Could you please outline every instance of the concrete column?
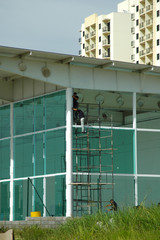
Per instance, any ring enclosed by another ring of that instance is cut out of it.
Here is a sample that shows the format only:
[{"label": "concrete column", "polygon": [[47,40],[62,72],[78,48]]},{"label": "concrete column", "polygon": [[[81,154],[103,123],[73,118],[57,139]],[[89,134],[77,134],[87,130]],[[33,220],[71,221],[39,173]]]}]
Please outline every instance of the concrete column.
[{"label": "concrete column", "polygon": [[71,88],[67,88],[66,93],[66,217],[71,217],[72,215],[73,209],[73,205],[72,186],[72,90]]},{"label": "concrete column", "polygon": [[13,188],[13,180],[14,166],[13,151],[13,103],[11,103],[10,106],[10,137],[11,135],[10,144],[10,216],[9,220],[11,221],[15,220],[13,218],[13,197],[14,193]]},{"label": "concrete column", "polygon": [[135,197],[134,195],[135,199],[135,206],[139,205],[138,204],[138,183],[137,179],[138,181],[137,176],[137,125],[136,120],[137,122],[136,117],[136,94],[134,91],[133,96],[133,124],[134,132],[133,143],[134,149],[133,147],[134,155],[134,164],[133,162],[134,166],[134,187]]}]

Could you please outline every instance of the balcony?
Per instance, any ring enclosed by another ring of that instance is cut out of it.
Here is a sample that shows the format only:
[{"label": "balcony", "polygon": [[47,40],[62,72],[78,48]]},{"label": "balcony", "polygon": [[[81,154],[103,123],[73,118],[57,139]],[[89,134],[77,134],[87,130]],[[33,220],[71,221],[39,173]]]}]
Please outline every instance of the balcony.
[{"label": "balcony", "polygon": [[145,27],[145,22],[141,22],[139,25],[140,30],[141,29]]},{"label": "balcony", "polygon": [[147,5],[146,8],[146,13],[153,10],[153,5],[149,4],[151,5]]},{"label": "balcony", "polygon": [[141,43],[145,41],[145,37],[143,36],[139,38],[139,42]]},{"label": "balcony", "polygon": [[91,51],[92,50],[96,48],[96,44],[91,44],[90,47]]},{"label": "balcony", "polygon": [[86,34],[85,37],[85,39],[88,39],[89,38],[89,34]]},{"label": "balcony", "polygon": [[152,40],[153,38],[153,33],[150,33],[146,35],[146,41]]},{"label": "balcony", "polygon": [[153,19],[149,19],[147,20],[146,21],[146,25],[147,27],[151,25],[153,25]]},{"label": "balcony", "polygon": [[103,33],[108,32],[110,32],[110,29],[106,26],[102,28]]},{"label": "balcony", "polygon": [[110,43],[110,41],[109,41],[106,39],[102,41],[102,45],[104,46],[105,45],[109,45]]},{"label": "balcony", "polygon": [[102,56],[104,58],[110,58],[110,55],[107,51],[103,53]]},{"label": "balcony", "polygon": [[141,15],[145,14],[145,8],[141,8],[139,11],[140,16]]},{"label": "balcony", "polygon": [[96,31],[93,31],[90,33],[90,37],[94,37],[96,35]]},{"label": "balcony", "polygon": [[131,46],[134,47],[135,47],[135,41],[131,41]]},{"label": "balcony", "polygon": [[86,52],[89,51],[89,46],[86,46],[85,49]]},{"label": "balcony", "polygon": [[131,60],[134,61],[135,59],[135,55],[133,55],[135,54],[131,55]]},{"label": "balcony", "polygon": [[140,55],[141,57],[145,55],[145,50],[141,50],[140,53]]},{"label": "balcony", "polygon": [[131,20],[135,20],[135,14],[133,12],[131,15]]},{"label": "balcony", "polygon": [[81,37],[80,39],[79,37],[79,43],[83,42],[82,41]]},{"label": "balcony", "polygon": [[152,54],[153,53],[153,49],[154,48],[150,47],[146,49],[146,54],[149,55],[147,54]]},{"label": "balcony", "polygon": [[135,28],[133,26],[131,29],[131,33],[135,34],[133,33],[135,33]]}]

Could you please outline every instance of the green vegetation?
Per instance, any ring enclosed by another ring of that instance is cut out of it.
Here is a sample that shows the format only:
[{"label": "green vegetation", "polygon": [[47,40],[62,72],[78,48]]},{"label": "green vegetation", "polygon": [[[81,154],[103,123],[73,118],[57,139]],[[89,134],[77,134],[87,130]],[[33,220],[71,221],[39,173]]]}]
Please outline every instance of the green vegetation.
[{"label": "green vegetation", "polygon": [[130,208],[123,210],[119,210],[118,212],[114,213],[103,214],[99,213],[96,215],[86,216],[69,220],[64,224],[55,229],[42,229],[34,226],[30,228],[26,228],[21,230],[15,230],[15,240],[61,240],[121,240],[125,239],[130,240],[155,240],[160,239],[160,207],[154,206],[148,208],[141,207],[138,209],[134,208]]}]

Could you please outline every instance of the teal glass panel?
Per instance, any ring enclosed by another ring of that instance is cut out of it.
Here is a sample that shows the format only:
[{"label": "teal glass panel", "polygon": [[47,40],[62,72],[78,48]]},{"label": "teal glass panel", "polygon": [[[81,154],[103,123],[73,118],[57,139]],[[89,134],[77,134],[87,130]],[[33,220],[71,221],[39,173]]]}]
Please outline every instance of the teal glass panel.
[{"label": "teal glass panel", "polygon": [[[22,181],[15,181],[14,184],[14,220],[26,220],[24,219],[28,216],[30,216],[30,212],[32,211],[32,184],[31,186],[30,182],[28,186],[28,180],[24,180]],[[29,188],[27,187],[29,186]],[[28,213],[27,211],[28,209]]]},{"label": "teal glass panel", "polygon": [[137,123],[137,128],[154,129],[160,129],[160,105],[159,98],[160,100],[160,95],[152,94],[137,94],[137,117],[136,115]]},{"label": "teal glass panel", "polygon": [[65,172],[65,133],[65,129],[61,129],[63,130],[59,130],[48,132],[46,132],[46,173],[49,174],[54,173],[58,173]]},{"label": "teal glass panel", "polygon": [[[87,176],[83,175],[77,175],[79,176],[74,175],[73,177],[75,182],[82,182],[87,184],[79,185],[73,185],[73,208],[74,216],[81,216],[85,214],[92,214],[97,213],[100,209],[102,212],[106,212],[106,206],[110,200],[110,199],[114,198],[114,199],[118,205],[119,209],[120,208],[131,206],[134,206],[134,177],[122,176],[115,176],[114,174],[113,183],[114,183],[112,192],[112,185],[109,185],[109,183],[112,183],[112,179],[111,175],[102,176],[94,175]],[[102,183],[108,182],[108,185],[101,185],[103,186],[97,185],[101,182]],[[88,178],[90,177],[89,182],[93,184],[88,185],[87,186]]]},{"label": "teal glass panel", "polygon": [[48,210],[50,214],[50,215],[57,216],[65,216],[66,209],[65,192],[65,176],[57,176],[55,177],[51,177],[46,179],[46,197],[47,197],[46,201],[46,205]]},{"label": "teal glass panel", "polygon": [[138,160],[138,173],[141,174],[160,174],[160,162],[159,158],[160,154],[160,144],[159,146],[160,138],[160,133],[152,132],[138,132],[137,135],[137,142]]},{"label": "teal glass panel", "polygon": [[130,206],[134,206],[134,177],[124,176],[114,176],[114,199],[118,205],[119,208],[123,208]]},{"label": "teal glass panel", "polygon": [[6,105],[8,106],[0,107],[0,138],[9,137],[10,135],[10,105]]},{"label": "teal glass panel", "polygon": [[44,158],[43,160],[44,154],[43,156],[44,152],[44,148],[43,137],[44,134],[35,134],[35,173],[36,177],[37,175],[41,175],[44,174]]},{"label": "teal glass panel", "polygon": [[[113,152],[113,162],[114,173],[129,173],[127,174],[133,173],[133,131],[123,130],[104,130],[88,129],[86,134],[81,133],[81,129],[75,128],[73,131],[73,171],[96,172],[100,172],[100,164],[101,166],[101,171],[111,173],[112,171],[112,153]],[[112,144],[112,138],[113,140],[113,146]]]},{"label": "teal glass panel", "polygon": [[41,177],[40,179],[36,179],[32,180],[33,184],[35,188],[34,189],[34,199],[33,197],[34,201],[34,207],[33,211],[39,211],[41,212],[41,216],[43,216],[43,180]]},{"label": "teal glass panel", "polygon": [[[105,212],[105,206],[110,199],[113,198],[112,191],[112,179],[111,175],[97,175],[99,174],[94,175],[93,172],[91,175],[85,174],[87,175],[81,174],[73,175],[73,181],[75,182],[79,182],[79,184],[77,184],[73,185],[73,208],[74,216],[81,216],[85,214],[93,214],[98,212],[99,211]],[[90,184],[87,183],[89,182]]]},{"label": "teal glass panel", "polygon": [[65,112],[66,107],[66,103],[65,105],[66,100],[65,91],[62,91],[58,92],[45,96],[45,103],[46,121],[46,129],[58,127],[63,126],[65,126],[66,110]]},{"label": "teal glass panel", "polygon": [[160,201],[160,193],[159,189],[160,183],[160,178],[146,177],[138,177],[138,204],[144,204],[146,206],[150,206],[151,204],[155,204],[157,205]]},{"label": "teal glass panel", "polygon": [[35,98],[34,101],[34,131],[38,131],[43,130],[45,125],[44,122],[45,113],[44,102],[44,97],[38,97],[40,98]]},{"label": "teal glass panel", "polygon": [[32,100],[28,100],[20,102],[14,104],[14,135],[22,134],[26,133],[33,132],[33,128],[34,112],[33,100],[31,99]]},{"label": "teal glass panel", "polygon": [[133,131],[121,130],[113,130],[113,144],[114,152],[113,157],[114,173],[123,173],[132,174],[133,172],[133,135]]},{"label": "teal glass panel", "polygon": [[10,140],[2,140],[4,141],[0,141],[0,167],[1,165],[0,172],[0,179],[9,179],[10,177]]},{"label": "teal glass panel", "polygon": [[32,161],[33,157],[33,153],[34,149],[33,148],[33,137],[31,134],[30,136],[26,136],[17,138],[14,139],[14,157],[15,161],[14,170],[15,178],[32,176],[33,174],[33,163]]},{"label": "teal glass panel", "polygon": [[0,221],[7,221],[9,220],[10,208],[9,206],[10,202],[10,186],[9,182],[4,182],[0,183]]},{"label": "teal glass panel", "polygon": [[9,137],[10,135],[10,105],[4,107],[0,107],[0,138]]}]

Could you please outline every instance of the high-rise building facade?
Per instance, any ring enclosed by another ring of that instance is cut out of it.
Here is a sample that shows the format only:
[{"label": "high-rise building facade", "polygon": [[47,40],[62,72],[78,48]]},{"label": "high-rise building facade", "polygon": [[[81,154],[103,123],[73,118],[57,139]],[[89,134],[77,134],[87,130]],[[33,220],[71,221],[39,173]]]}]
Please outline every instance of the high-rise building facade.
[{"label": "high-rise building facade", "polygon": [[[98,16],[96,13],[86,18],[84,23],[81,28],[81,37],[79,40],[81,44],[81,49],[80,54],[81,56],[90,57],[102,58],[106,59],[119,60],[128,62],[130,60],[131,50],[130,44],[131,40],[130,30],[131,22],[130,14],[126,13],[127,14],[121,13],[110,13],[112,14]],[[126,50],[128,54],[123,54]]]},{"label": "high-rise building facade", "polygon": [[[82,24],[81,33],[81,49],[80,56],[93,57],[104,58],[114,60],[126,61],[135,63],[156,65],[159,66],[160,64],[160,0],[126,0],[118,4],[118,12],[100,16],[99,17],[95,14],[89,17],[84,20],[86,21]],[[94,24],[96,27],[94,33],[95,44],[93,52],[92,48],[92,38],[89,31],[93,23],[93,16],[96,20]],[[106,34],[102,26],[102,32],[99,31],[98,27],[101,23],[107,30],[107,23],[109,28]],[[105,42],[109,43],[106,48]],[[102,38],[102,44],[99,43]],[[107,22],[106,26],[103,25]],[[116,17],[117,21],[114,21]]]}]

